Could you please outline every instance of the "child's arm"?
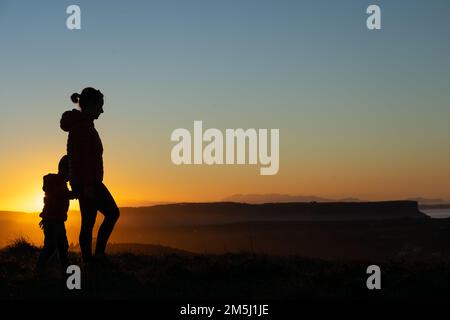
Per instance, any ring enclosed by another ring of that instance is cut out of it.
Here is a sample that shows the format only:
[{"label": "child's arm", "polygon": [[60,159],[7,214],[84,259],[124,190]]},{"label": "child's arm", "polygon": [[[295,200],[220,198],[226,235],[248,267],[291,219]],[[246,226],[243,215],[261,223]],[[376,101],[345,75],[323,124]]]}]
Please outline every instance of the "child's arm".
[{"label": "child's arm", "polygon": [[68,197],[70,200],[77,199],[76,193],[72,191],[68,191]]}]

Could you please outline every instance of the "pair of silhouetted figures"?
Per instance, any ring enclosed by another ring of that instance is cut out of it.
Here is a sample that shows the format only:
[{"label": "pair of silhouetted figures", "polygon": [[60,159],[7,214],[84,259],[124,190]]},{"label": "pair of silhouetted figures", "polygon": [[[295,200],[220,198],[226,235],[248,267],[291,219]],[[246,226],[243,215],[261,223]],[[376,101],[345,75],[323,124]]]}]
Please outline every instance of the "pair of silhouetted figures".
[{"label": "pair of silhouetted figures", "polygon": [[[65,227],[70,199],[78,199],[81,213],[81,227],[79,240],[83,261],[104,260],[107,242],[119,217],[119,210],[111,194],[103,183],[103,149],[101,140],[94,124],[94,120],[98,119],[103,110],[104,99],[102,93],[98,90],[88,87],[83,90],[81,94],[75,93],[71,96],[72,102],[79,105],[80,110],[75,109],[63,113],[60,123],[61,129],[68,132],[67,155],[63,156],[59,163],[57,174],[49,174],[44,177],[43,189],[45,193],[44,202],[44,207],[40,215],[42,219],[40,225],[44,232],[44,246],[39,257],[37,268],[39,272],[43,271],[52,255],[58,252],[63,270],[67,267],[68,244]],[[92,234],[98,210],[106,217],[99,228],[94,257],[92,253]],[[66,186],[69,180],[72,191]]]}]

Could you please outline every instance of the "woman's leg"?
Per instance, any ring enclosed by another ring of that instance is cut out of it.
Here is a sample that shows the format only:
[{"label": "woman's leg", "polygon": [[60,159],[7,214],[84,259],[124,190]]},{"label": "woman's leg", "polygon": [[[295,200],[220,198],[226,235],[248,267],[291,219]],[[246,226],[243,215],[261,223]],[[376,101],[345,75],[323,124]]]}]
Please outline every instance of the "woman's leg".
[{"label": "woman's leg", "polygon": [[80,247],[82,255],[83,261],[88,262],[92,257],[92,235],[95,223],[97,212],[97,207],[94,201],[81,196],[80,195],[79,200],[81,215],[81,228],[79,238]]},{"label": "woman's leg", "polygon": [[96,188],[96,204],[99,211],[105,216],[104,220],[101,225],[98,232],[96,248],[96,255],[103,255],[105,252],[107,243],[109,238],[120,215],[119,207],[117,206],[113,197],[109,191],[103,183],[100,183]]}]

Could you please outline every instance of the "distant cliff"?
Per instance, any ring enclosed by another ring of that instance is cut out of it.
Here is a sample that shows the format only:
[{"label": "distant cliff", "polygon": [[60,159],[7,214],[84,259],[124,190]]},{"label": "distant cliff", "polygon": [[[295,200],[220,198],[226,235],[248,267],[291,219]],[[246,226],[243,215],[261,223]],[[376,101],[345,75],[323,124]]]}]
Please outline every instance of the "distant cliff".
[{"label": "distant cliff", "polygon": [[425,219],[429,217],[418,210],[418,202],[412,201],[385,201],[383,202],[328,202],[324,203],[312,202],[250,204],[229,202],[201,203],[181,203],[138,208],[121,208],[123,215],[136,221],[138,220],[145,225],[194,225],[217,224],[250,221],[350,221],[373,220],[412,219]]}]

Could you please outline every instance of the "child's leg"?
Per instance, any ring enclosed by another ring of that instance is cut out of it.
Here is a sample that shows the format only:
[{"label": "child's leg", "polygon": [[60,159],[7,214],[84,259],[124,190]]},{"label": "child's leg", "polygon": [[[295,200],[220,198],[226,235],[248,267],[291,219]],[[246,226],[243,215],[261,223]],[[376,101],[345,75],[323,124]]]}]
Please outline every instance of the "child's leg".
[{"label": "child's leg", "polygon": [[37,268],[38,271],[41,272],[45,271],[48,262],[54,253],[57,247],[57,233],[55,229],[55,224],[51,222],[44,221],[43,227],[44,231],[44,245],[41,251],[38,259]]},{"label": "child's leg", "polygon": [[69,246],[66,233],[64,222],[60,222],[62,223],[58,223],[58,251],[62,270],[63,270],[64,274],[69,264],[68,263],[68,248]]}]

